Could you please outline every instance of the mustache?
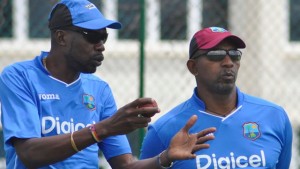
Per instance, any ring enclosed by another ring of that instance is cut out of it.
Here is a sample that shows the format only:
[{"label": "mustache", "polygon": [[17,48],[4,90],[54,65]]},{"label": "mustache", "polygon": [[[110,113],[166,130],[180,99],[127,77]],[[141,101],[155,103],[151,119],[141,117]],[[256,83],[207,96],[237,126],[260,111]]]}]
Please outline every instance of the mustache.
[{"label": "mustache", "polygon": [[229,69],[225,70],[224,69],[221,73],[221,76],[236,76],[237,72],[233,70]]},{"label": "mustache", "polygon": [[99,55],[95,55],[91,58],[94,60],[98,60],[96,61],[102,62],[104,59],[104,55],[102,54],[97,54]]}]

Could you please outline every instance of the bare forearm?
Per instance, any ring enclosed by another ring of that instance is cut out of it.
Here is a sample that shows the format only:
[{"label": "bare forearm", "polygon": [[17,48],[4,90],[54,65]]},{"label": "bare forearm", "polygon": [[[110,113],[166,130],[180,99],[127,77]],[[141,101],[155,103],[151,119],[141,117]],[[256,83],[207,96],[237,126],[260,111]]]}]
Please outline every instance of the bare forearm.
[{"label": "bare forearm", "polygon": [[156,169],[161,169],[158,164],[157,159],[157,157],[152,157],[154,158],[151,158],[143,160],[134,161],[130,163],[131,164],[125,166],[124,169],[143,169],[147,168]]},{"label": "bare forearm", "polygon": [[155,157],[142,160],[132,162],[131,164],[126,167],[126,169],[143,169],[147,168],[156,169],[161,169],[161,166],[169,166],[171,162],[167,159],[162,156],[166,156],[165,155],[164,151],[163,154],[160,156],[155,156]]},{"label": "bare forearm", "polygon": [[113,158],[108,161],[113,169],[151,169],[161,169],[161,165],[164,166],[169,166],[172,161],[167,157],[166,151],[163,151],[161,155],[159,156],[155,156],[155,157],[142,160],[134,160],[131,154],[127,154],[119,156]]},{"label": "bare forearm", "polygon": [[94,125],[94,132],[91,133],[90,128],[85,128],[80,130],[73,133],[73,144],[71,141],[71,134],[66,134],[48,137],[39,138],[21,139],[13,139],[12,141],[16,150],[18,155],[23,163],[29,168],[35,168],[43,166],[62,161],[76,153],[76,149],[81,150],[95,143],[95,140],[101,140],[108,137],[121,134],[125,134],[140,128],[146,127],[151,120],[150,117],[144,117],[142,118],[138,117],[138,114],[143,113],[149,113],[153,115],[159,111],[158,107],[142,108],[136,109],[140,105],[148,104],[153,102],[153,100],[149,98],[140,98],[118,110],[114,115],[106,119],[99,122]]},{"label": "bare forearm", "polygon": [[[61,161],[71,156],[76,153],[76,152],[72,146],[71,141],[71,132],[70,134],[66,134],[48,137],[37,138],[25,139],[14,139],[13,141],[18,155],[24,164],[29,168],[35,168],[47,165]],[[73,139],[78,149],[81,150],[94,143],[95,143],[90,133],[88,127],[79,131],[73,132]]]}]

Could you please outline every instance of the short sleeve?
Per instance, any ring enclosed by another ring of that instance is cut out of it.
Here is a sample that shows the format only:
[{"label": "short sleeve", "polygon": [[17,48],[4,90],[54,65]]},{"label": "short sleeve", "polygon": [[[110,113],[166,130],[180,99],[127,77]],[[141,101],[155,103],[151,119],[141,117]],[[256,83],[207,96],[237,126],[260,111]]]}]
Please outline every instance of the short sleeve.
[{"label": "short sleeve", "polygon": [[34,94],[27,82],[26,73],[17,70],[10,67],[5,69],[1,75],[0,80],[0,85],[1,95],[0,93],[2,108],[2,112],[1,117],[4,133],[5,144],[10,144],[9,140],[14,137],[21,138],[41,137],[41,130],[40,123],[37,106],[34,100]]},{"label": "short sleeve", "polygon": [[[132,153],[131,150],[128,140],[126,136],[127,135],[115,135],[117,136],[112,136],[104,139],[103,141],[98,144],[100,148],[107,160],[113,157],[124,154]],[[103,107],[101,115],[100,120],[103,120],[110,117],[116,113],[117,109],[117,107],[111,89],[107,84],[104,90],[100,96],[101,102],[103,103]]]},{"label": "short sleeve", "polygon": [[145,159],[153,157],[157,155],[167,148],[168,147],[164,146],[160,138],[158,137],[157,132],[154,127],[155,126],[150,125],[148,128],[148,130],[143,142],[141,152],[140,159]]},{"label": "short sleeve", "polygon": [[292,127],[287,115],[284,112],[285,118],[284,117],[285,121],[284,119],[285,124],[283,130],[283,141],[283,145],[280,156],[279,157],[278,162],[276,166],[276,168],[281,169],[289,168],[291,160],[292,153],[292,140],[293,138]]}]

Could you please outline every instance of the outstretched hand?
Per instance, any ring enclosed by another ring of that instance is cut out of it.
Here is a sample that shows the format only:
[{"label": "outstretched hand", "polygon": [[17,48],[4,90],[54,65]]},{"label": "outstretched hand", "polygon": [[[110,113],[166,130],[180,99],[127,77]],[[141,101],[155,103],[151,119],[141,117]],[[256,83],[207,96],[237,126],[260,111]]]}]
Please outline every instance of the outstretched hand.
[{"label": "outstretched hand", "polygon": [[195,158],[197,156],[193,153],[198,150],[203,149],[209,148],[209,144],[204,143],[209,140],[213,140],[215,135],[211,134],[217,130],[213,127],[205,129],[197,133],[193,134],[189,134],[189,129],[194,125],[197,120],[197,116],[193,115],[188,121],[184,127],[173,137],[170,144],[166,155],[170,161],[180,160],[187,159]]}]

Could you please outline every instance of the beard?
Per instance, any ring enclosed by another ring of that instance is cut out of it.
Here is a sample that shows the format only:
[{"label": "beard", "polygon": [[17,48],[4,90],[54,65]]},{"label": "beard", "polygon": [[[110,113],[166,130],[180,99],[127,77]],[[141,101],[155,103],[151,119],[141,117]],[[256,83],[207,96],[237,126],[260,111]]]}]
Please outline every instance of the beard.
[{"label": "beard", "polygon": [[208,90],[212,93],[215,93],[221,95],[227,95],[234,91],[236,86],[235,84],[236,80],[236,75],[238,74],[233,74],[233,78],[229,79],[227,79],[222,76],[221,76],[214,81],[208,84],[207,85]]},{"label": "beard", "polygon": [[[95,73],[97,69],[98,65],[99,67],[104,58],[102,54],[99,54],[91,56],[88,52],[78,52],[74,46],[75,41],[72,41],[72,44],[69,50],[65,55],[69,68],[73,70],[75,72],[89,74]],[[82,53],[84,54],[81,54]],[[88,54],[85,54],[86,53]],[[84,56],[85,55],[87,56]]]},{"label": "beard", "polygon": [[89,66],[91,65],[87,66],[81,67],[80,72],[82,73],[91,74],[96,72],[97,68],[97,66]]},{"label": "beard", "polygon": [[213,93],[216,93],[220,95],[227,95],[231,93],[235,88],[235,83],[228,84],[224,83],[220,84],[220,83],[213,86],[212,87],[211,89]]}]

